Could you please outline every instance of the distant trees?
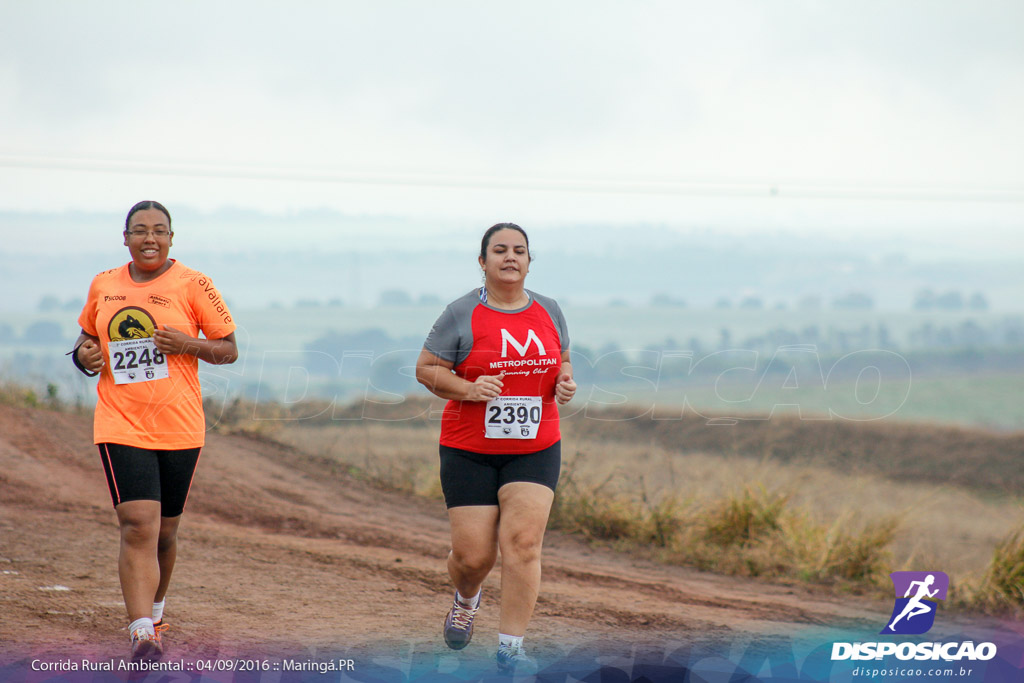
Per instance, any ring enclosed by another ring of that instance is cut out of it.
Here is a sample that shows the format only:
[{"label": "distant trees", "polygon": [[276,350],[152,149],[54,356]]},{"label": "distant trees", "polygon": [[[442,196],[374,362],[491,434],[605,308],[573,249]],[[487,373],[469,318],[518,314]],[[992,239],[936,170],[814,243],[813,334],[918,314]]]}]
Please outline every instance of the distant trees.
[{"label": "distant trees", "polygon": [[[390,289],[381,292],[378,297],[377,306],[382,307],[439,306],[444,302],[435,294],[424,293],[415,298],[412,294],[405,290],[399,289]],[[349,304],[343,299],[339,297],[331,297],[325,301],[317,299],[307,298],[296,299],[291,305],[298,309],[333,308],[342,308]],[[281,309],[285,306],[279,301],[270,302],[268,307],[274,309]]]},{"label": "distant trees", "polygon": [[968,308],[975,311],[986,311],[990,308],[987,298],[982,292],[975,292],[966,298],[961,291],[951,290],[939,293],[927,287],[915,293],[912,309],[922,311],[936,310],[959,311]]},{"label": "distant trees", "polygon": [[382,291],[379,298],[379,305],[383,307],[401,307],[413,305],[413,299],[406,290],[397,289]]},{"label": "distant trees", "polygon": [[48,312],[58,310],[60,306],[60,301],[54,295],[45,295],[40,300],[36,308],[41,312]]},{"label": "distant trees", "polygon": [[[928,287],[917,291],[914,295],[911,309],[919,311],[961,311],[968,310],[980,312],[988,311],[990,307],[987,296],[983,292],[977,291],[969,295],[961,291],[951,290],[938,292]],[[831,299],[831,309],[839,311],[867,311],[876,309],[876,300],[872,294],[861,290],[850,290]],[[748,293],[735,300],[727,296],[720,296],[714,300],[713,308],[719,310],[728,310],[735,307],[741,310],[753,311],[767,309],[766,301],[759,293]],[[810,312],[824,309],[822,297],[816,294],[805,294],[791,301],[779,300],[772,304],[771,308],[775,310],[786,310],[791,303],[796,310]],[[668,294],[656,294],[651,298],[652,305],[668,305],[674,302]]]},{"label": "distant trees", "polygon": [[63,343],[64,339],[60,324],[50,321],[38,321],[28,326],[23,335],[23,339],[26,343],[37,344],[56,344]]},{"label": "distant trees", "polygon": [[968,300],[968,306],[971,310],[978,311],[987,311],[989,308],[989,304],[987,299],[983,293],[979,292],[975,292]]},{"label": "distant trees", "polygon": [[686,301],[669,293],[661,292],[652,295],[650,302],[652,307],[686,307]]},{"label": "distant trees", "polygon": [[802,297],[798,302],[797,306],[799,310],[806,311],[819,311],[822,307],[822,302],[820,297],[815,295],[808,295]]},{"label": "distant trees", "polygon": [[66,311],[79,312],[84,305],[84,299],[73,297],[61,302],[59,298],[51,294],[48,294],[41,297],[37,305],[37,310],[44,313],[58,311]]},{"label": "distant trees", "polygon": [[762,310],[764,307],[764,302],[761,297],[754,295],[749,295],[740,300],[739,307],[740,309],[749,310]]},{"label": "distant trees", "polygon": [[874,299],[869,295],[863,292],[857,291],[851,291],[838,297],[833,300],[833,308],[841,310],[870,310],[874,308]]},{"label": "distant trees", "polygon": [[395,338],[377,327],[346,333],[331,330],[304,345],[305,368],[310,374],[333,378],[358,379],[362,372],[373,388],[382,391],[402,393],[413,390],[416,383],[411,371],[422,346],[422,337]]}]

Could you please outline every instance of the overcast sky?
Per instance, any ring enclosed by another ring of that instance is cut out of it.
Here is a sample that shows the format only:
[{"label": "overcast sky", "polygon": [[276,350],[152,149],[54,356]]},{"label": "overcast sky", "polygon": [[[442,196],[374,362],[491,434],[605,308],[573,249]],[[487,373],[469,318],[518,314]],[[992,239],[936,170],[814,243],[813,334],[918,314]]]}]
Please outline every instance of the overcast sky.
[{"label": "overcast sky", "polygon": [[510,220],[545,226],[587,221],[664,223],[684,229],[791,230],[834,236],[855,233],[938,240],[982,250],[1024,250],[1024,2],[905,1],[627,2],[241,2],[0,2],[0,211],[89,210],[121,216],[142,197],[203,211],[235,206],[278,214],[325,207],[347,213],[420,217],[439,227]]}]

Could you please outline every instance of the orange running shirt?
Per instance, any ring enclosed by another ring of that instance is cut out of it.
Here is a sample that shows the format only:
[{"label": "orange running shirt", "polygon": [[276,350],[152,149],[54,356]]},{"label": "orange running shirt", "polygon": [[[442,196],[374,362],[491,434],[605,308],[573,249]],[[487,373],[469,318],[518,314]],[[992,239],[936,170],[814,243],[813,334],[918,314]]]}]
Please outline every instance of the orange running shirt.
[{"label": "orange running shirt", "polygon": [[[128,264],[99,274],[92,280],[87,301],[78,320],[84,332],[99,337],[106,364],[101,372],[97,388],[98,396],[94,419],[94,443],[115,443],[149,449],[171,450],[204,446],[206,430],[198,372],[198,360],[195,356],[151,354],[145,341],[136,349],[129,344],[116,344],[112,354],[111,343],[149,339],[157,327],[171,326],[197,339],[201,331],[207,339],[222,339],[236,329],[228,308],[208,277],[173,260],[171,267],[153,281],[136,283],[130,276]],[[114,371],[117,365],[120,380],[128,383],[115,383]],[[166,364],[166,377],[159,378],[164,370],[161,364]],[[147,373],[157,378],[147,380]]]}]

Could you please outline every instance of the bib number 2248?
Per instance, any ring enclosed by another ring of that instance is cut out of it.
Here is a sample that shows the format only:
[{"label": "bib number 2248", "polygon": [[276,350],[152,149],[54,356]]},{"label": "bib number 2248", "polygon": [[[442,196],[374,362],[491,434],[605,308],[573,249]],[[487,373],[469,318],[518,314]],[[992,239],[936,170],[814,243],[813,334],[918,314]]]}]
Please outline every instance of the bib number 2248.
[{"label": "bib number 2248", "polygon": [[113,377],[115,384],[125,384],[151,381],[169,377],[168,368],[165,357],[156,347],[151,338],[142,338],[109,343],[109,352]]}]

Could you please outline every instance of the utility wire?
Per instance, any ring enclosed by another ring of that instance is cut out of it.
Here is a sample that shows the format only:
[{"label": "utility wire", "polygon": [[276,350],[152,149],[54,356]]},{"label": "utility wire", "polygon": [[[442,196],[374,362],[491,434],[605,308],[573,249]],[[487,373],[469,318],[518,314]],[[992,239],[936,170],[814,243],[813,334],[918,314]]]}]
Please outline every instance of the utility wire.
[{"label": "utility wire", "polygon": [[835,184],[794,181],[781,183],[764,181],[679,181],[567,179],[551,179],[372,172],[353,172],[301,169],[278,169],[254,166],[143,162],[116,160],[0,155],[0,167],[97,173],[121,173],[216,179],[387,186],[424,187],[429,188],[598,194],[729,197],[767,197],[839,200],[846,199],[895,201],[1024,203],[1024,188],[966,188],[962,187],[873,185],[858,183]]}]

